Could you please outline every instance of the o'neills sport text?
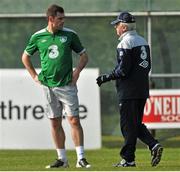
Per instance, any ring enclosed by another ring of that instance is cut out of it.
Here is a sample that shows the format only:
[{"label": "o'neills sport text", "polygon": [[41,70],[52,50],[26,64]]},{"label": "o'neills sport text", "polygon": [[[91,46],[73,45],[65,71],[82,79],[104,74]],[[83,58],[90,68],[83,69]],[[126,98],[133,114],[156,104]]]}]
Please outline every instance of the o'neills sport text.
[{"label": "o'neills sport text", "polygon": [[144,121],[147,122],[180,122],[180,95],[162,95],[160,96],[151,96],[150,99],[147,100],[144,111]]}]

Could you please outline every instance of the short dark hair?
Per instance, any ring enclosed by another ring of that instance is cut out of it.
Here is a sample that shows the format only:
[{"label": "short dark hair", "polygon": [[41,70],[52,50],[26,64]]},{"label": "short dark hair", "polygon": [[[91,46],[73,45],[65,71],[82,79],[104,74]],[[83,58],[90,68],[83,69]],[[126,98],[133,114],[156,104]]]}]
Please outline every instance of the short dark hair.
[{"label": "short dark hair", "polygon": [[57,14],[57,12],[64,13],[64,9],[62,7],[55,4],[53,4],[49,6],[46,12],[47,19],[50,15],[51,16],[55,17]]}]

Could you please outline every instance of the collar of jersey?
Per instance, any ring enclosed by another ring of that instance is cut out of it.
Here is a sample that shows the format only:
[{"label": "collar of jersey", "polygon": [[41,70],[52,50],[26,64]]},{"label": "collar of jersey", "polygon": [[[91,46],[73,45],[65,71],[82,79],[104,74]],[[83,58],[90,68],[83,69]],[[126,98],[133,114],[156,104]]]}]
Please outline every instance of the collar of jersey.
[{"label": "collar of jersey", "polygon": [[59,29],[58,32],[54,33],[49,32],[48,30],[48,26],[45,28],[48,33],[54,35],[55,35],[60,31],[64,29]]},{"label": "collar of jersey", "polygon": [[130,35],[136,35],[138,33],[134,30],[132,31],[128,31],[124,33],[120,36],[118,40],[121,41],[125,36]]}]

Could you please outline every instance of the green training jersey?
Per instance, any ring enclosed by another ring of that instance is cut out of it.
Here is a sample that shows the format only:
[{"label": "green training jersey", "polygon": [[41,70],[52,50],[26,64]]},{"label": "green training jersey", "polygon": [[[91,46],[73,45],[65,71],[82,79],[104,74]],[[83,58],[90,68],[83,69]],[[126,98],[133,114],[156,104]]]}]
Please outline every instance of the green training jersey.
[{"label": "green training jersey", "polygon": [[26,48],[25,49],[25,53],[30,56],[31,56],[37,51],[39,52],[41,61],[41,71],[38,77],[42,84],[47,86],[50,87],[56,87],[68,85],[71,82],[72,78],[73,65],[72,56],[72,50],[77,53],[80,54],[85,51],[84,47],[82,46],[78,36],[77,35],[74,31],[67,28],[63,28],[63,29],[54,34],[49,32],[46,27],[32,35]]}]

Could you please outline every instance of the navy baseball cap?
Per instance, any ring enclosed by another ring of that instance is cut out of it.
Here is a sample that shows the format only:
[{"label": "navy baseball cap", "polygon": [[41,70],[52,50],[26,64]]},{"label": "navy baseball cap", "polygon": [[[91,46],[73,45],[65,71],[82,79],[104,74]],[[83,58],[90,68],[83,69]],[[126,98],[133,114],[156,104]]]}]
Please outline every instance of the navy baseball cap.
[{"label": "navy baseball cap", "polygon": [[125,23],[135,23],[135,17],[129,13],[127,12],[124,12],[120,13],[117,17],[117,19],[111,22],[111,25],[114,25],[120,22]]}]

